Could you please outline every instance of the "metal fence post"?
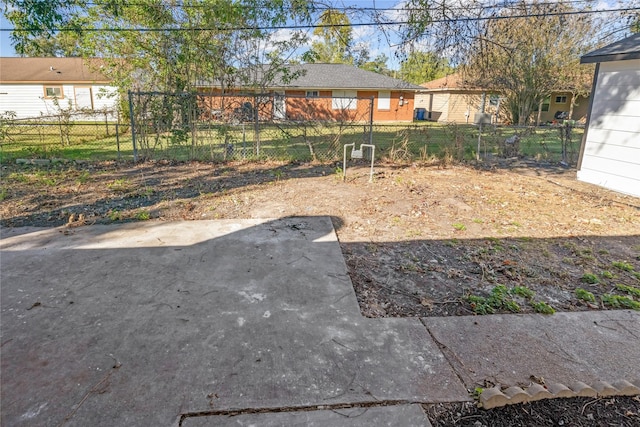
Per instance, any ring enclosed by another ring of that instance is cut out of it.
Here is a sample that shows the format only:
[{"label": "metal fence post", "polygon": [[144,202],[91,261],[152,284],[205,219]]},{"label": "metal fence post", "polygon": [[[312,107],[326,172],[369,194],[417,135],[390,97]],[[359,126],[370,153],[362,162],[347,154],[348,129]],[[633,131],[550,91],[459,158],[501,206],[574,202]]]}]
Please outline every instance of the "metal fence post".
[{"label": "metal fence post", "polygon": [[369,144],[373,144],[373,125],[374,105],[374,98],[373,95],[370,99],[370,103],[369,124]]},{"label": "metal fence post", "polygon": [[130,122],[132,139],[133,151],[133,155],[134,163],[138,161],[136,142],[135,135],[135,121],[134,116],[133,97],[133,93],[129,89],[128,93],[128,97],[130,113]]},{"label": "metal fence post", "polygon": [[119,161],[121,158],[120,144],[119,131],[119,123],[116,123],[115,126],[116,137],[117,149],[117,155]]}]

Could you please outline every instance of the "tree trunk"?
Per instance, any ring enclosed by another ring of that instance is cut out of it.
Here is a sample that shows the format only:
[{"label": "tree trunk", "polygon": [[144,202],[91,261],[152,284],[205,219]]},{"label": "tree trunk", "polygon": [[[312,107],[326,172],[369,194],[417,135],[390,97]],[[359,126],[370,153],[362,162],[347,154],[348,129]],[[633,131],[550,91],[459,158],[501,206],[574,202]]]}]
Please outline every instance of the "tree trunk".
[{"label": "tree trunk", "polygon": [[541,121],[541,117],[542,107],[544,100],[541,100],[538,106],[537,117],[536,122],[536,126],[539,126]]},{"label": "tree trunk", "polygon": [[577,95],[573,93],[572,92],[571,97],[570,107],[568,115],[568,120],[572,120],[573,113],[576,99]]}]

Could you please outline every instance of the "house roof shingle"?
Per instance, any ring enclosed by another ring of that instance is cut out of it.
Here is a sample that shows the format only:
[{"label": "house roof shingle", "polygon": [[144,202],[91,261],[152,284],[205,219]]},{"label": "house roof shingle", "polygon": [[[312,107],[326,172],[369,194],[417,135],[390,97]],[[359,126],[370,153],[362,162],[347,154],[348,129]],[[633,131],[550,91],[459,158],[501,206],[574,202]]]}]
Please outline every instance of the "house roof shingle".
[{"label": "house roof shingle", "polygon": [[461,73],[455,73],[421,84],[422,89],[435,90],[482,90],[482,89],[468,84],[462,77]]},{"label": "house roof shingle", "polygon": [[89,66],[92,59],[51,57],[31,57],[27,58],[13,57],[2,57],[0,60],[0,82],[5,83],[75,83],[83,82],[86,83],[105,83],[109,82],[108,78],[93,70],[99,67],[98,62],[94,68]]},{"label": "house roof shingle", "polygon": [[316,63],[312,64],[291,65],[289,70],[293,72],[302,71],[300,76],[287,84],[275,83],[289,88],[332,89],[375,89],[373,90],[385,89],[420,90],[421,87],[404,81],[373,72],[365,70],[346,64],[337,64]]},{"label": "house roof shingle", "polygon": [[[311,63],[309,64],[296,64],[286,66],[286,75],[296,77],[290,80],[284,78],[284,73],[275,73],[266,85],[270,89],[311,89],[376,90],[393,90],[420,91],[421,87],[401,80],[358,68],[347,64]],[[258,81],[262,80],[267,70],[266,65],[264,69],[258,68],[252,71],[254,78]],[[220,83],[203,80],[196,84],[202,87],[210,86],[219,87]],[[238,81],[233,86],[242,88],[243,84]]]},{"label": "house roof shingle", "polygon": [[603,47],[588,53],[581,57],[581,63],[592,63],[616,61],[623,60],[640,59],[640,33],[636,33],[636,34]]}]

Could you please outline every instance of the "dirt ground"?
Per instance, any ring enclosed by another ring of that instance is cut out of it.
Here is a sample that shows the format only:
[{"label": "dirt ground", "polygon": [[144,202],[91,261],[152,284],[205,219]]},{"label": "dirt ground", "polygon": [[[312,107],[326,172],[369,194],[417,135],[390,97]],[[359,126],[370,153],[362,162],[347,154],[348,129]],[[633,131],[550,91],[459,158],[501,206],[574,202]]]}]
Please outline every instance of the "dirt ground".
[{"label": "dirt ground", "polygon": [[363,314],[372,317],[465,315],[510,312],[547,312],[640,307],[640,200],[576,181],[574,170],[521,162],[489,168],[378,165],[371,184],[364,164],[349,168],[344,182],[338,165],[233,164],[224,166],[204,163],[170,164],[165,163],[123,164],[57,164],[44,167],[3,165],[0,214],[2,227],[68,225],[70,229],[95,223],[158,220],[186,220],[328,215],[332,217]]},{"label": "dirt ground", "polygon": [[[344,182],[339,165],[228,164],[223,166],[203,163],[170,164],[64,163],[46,166],[3,165],[0,189],[0,223],[1,227],[66,225],[65,234],[98,223],[239,218],[277,218],[287,216],[331,215],[363,315],[373,317],[408,316],[437,316],[516,312],[546,312],[640,307],[640,200],[576,181],[574,170],[518,161],[490,167],[455,166],[451,167],[376,165],[373,183],[368,183],[368,170],[363,164],[349,169]],[[468,403],[424,405],[434,425],[490,426],[595,425],[640,425],[640,403],[637,398],[558,399],[483,411]]]}]

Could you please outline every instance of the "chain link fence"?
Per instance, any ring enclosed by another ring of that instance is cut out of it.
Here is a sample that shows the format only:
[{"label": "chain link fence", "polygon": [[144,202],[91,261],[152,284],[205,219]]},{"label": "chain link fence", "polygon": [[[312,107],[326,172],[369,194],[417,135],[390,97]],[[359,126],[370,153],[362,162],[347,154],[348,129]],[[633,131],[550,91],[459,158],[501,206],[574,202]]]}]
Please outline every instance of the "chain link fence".
[{"label": "chain link fence", "polygon": [[98,112],[89,122],[85,112],[77,116],[69,114],[16,120],[6,114],[0,116],[0,161],[7,162],[23,159],[109,160],[234,161],[254,161],[259,160],[332,162],[341,160],[344,144],[374,143],[376,147],[376,160],[394,163],[426,162],[443,164],[474,160],[489,161],[501,158],[528,157],[536,160],[576,165],[583,129],[571,122],[553,126],[525,127],[484,125],[481,131],[477,126],[462,124],[443,124],[424,121],[409,123],[373,123],[373,100],[369,98],[342,98],[297,96],[274,94],[248,94],[238,95],[137,92],[130,94],[131,120],[123,120],[113,113]]},{"label": "chain link fence", "polygon": [[134,92],[129,94],[135,160],[168,158],[182,160],[224,161],[233,160],[277,160],[330,161],[339,159],[345,143],[368,143],[372,139],[373,98],[351,98],[291,96],[274,93],[264,94],[226,94]]},{"label": "chain link fence", "polygon": [[128,123],[119,123],[117,111],[106,111],[90,112],[85,111],[74,113],[70,112],[33,118],[15,119],[11,113],[0,114],[0,161],[5,162],[20,159],[57,159],[80,160],[105,160],[126,158],[132,155]]}]

